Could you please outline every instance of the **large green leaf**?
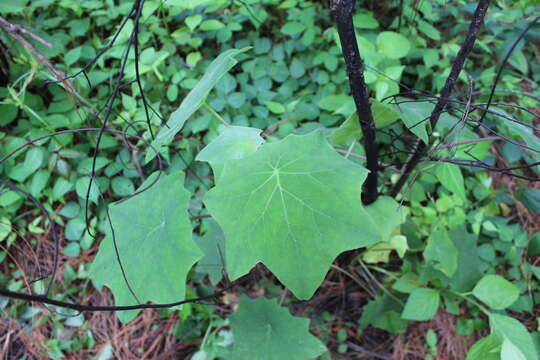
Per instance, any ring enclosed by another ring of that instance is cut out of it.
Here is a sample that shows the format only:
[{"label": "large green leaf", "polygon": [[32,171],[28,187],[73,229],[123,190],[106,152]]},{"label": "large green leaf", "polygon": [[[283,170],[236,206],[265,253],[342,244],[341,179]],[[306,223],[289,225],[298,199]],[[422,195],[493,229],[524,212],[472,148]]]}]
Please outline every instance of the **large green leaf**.
[{"label": "large green leaf", "polygon": [[181,8],[188,9],[193,9],[210,4],[213,0],[174,0],[168,2],[167,5],[172,6],[177,6]]},{"label": "large green leaf", "polygon": [[[222,77],[237,63],[236,56],[250,49],[244,48],[242,49],[230,49],[223,52],[211,63],[198,83],[188,94],[184,99],[177,110],[172,113],[165,126],[161,128],[152,144],[155,149],[160,151],[162,145],[168,145],[182,128],[187,119],[202,106],[208,94]],[[150,148],[147,152],[145,160],[147,162],[151,160],[157,155],[154,150]]]},{"label": "large green leaf", "polygon": [[375,19],[371,13],[358,13],[353,16],[353,23],[356,28],[369,29],[374,29],[378,27],[379,25],[378,21]]},{"label": "large green leaf", "polygon": [[[161,303],[175,302],[183,299],[185,295],[185,282],[187,274],[193,265],[202,255],[192,240],[192,229],[187,210],[190,194],[183,188],[184,176],[183,172],[177,172],[169,175],[162,174],[158,181],[147,190],[125,201],[110,205],[109,211],[119,255],[128,281],[137,298],[143,303],[150,301]],[[104,285],[111,289],[117,305],[133,305],[137,303],[126,284],[117,260],[111,233],[101,243],[98,254],[92,265],[90,277],[98,288]],[[132,319],[139,311],[117,312],[120,320],[126,322]],[[158,173],[154,173],[141,187],[145,188],[153,182]]]},{"label": "large green leaf", "polygon": [[265,144],[257,152],[242,159],[225,162],[222,176],[216,186],[205,195],[204,202],[212,215],[221,226],[227,240],[227,268],[232,279],[236,279],[245,274],[257,263],[262,262],[299,298],[306,299],[310,297],[322,281],[332,261],[341,252],[373,244],[381,240],[379,225],[360,204],[360,190],[368,170],[338,155],[326,141],[322,132],[316,131],[305,136],[290,135],[279,142]]},{"label": "large green leaf", "polygon": [[27,4],[28,0],[20,0],[18,1],[13,1],[3,2],[0,6],[0,13],[8,15],[22,12],[26,7],[27,9]]},{"label": "large green leaf", "polygon": [[[359,321],[360,328],[364,329],[369,325],[373,325],[374,327],[382,329],[392,333],[400,333],[404,332],[408,324],[408,321],[400,318],[399,313],[402,309],[402,305],[394,298],[385,293],[383,295],[379,296],[372,300],[369,300],[367,304],[362,307],[362,315]],[[395,316],[397,313],[397,319]]]},{"label": "large green leaf", "polygon": [[243,294],[240,298],[238,310],[229,318],[235,341],[233,346],[232,359],[239,360],[304,360],[313,359],[325,352],[326,348],[322,342],[309,333],[309,319],[293,317],[286,308],[280,307],[276,301],[266,299],[261,297],[253,301]]},{"label": "large green leaf", "polygon": [[540,161],[540,137],[536,136],[533,130],[529,124],[529,126],[514,121],[508,120],[512,118],[512,116],[502,109],[498,107],[494,110],[495,113],[505,117],[501,123],[505,126],[507,130],[510,134],[521,138],[530,149],[523,150],[527,152],[531,155],[536,158],[536,161]]},{"label": "large green leaf", "polygon": [[520,349],[513,343],[507,339],[504,339],[501,350],[501,360],[526,360],[526,357]]},{"label": "large green leaf", "polygon": [[322,109],[327,111],[334,112],[341,108],[344,104],[348,104],[347,108],[350,108],[354,113],[354,103],[352,97],[346,94],[339,94],[337,95],[329,95],[321,99],[317,102],[317,106]]},{"label": "large green leaf", "polygon": [[377,129],[383,128],[392,124],[399,119],[400,115],[393,106],[381,102],[376,100],[371,100],[373,118]]},{"label": "large green leaf", "polygon": [[527,209],[528,209],[535,213],[540,213],[540,190],[535,188],[526,188],[520,191],[520,199]]},{"label": "large green leaf", "polygon": [[381,262],[388,263],[390,260],[390,255],[393,250],[395,250],[400,258],[403,258],[406,252],[409,248],[406,236],[400,235],[394,235],[387,241],[378,243],[372,246],[366,251],[362,254],[362,258],[364,262],[369,263],[377,263]]},{"label": "large green leaf", "polygon": [[287,35],[292,36],[296,35],[296,34],[300,33],[306,29],[305,25],[299,22],[288,22],[281,28],[281,32]]},{"label": "large green leaf", "polygon": [[353,142],[359,140],[363,135],[362,131],[360,127],[357,114],[351,114],[337,129],[333,130],[330,136],[330,140],[333,144],[343,146],[349,146]]},{"label": "large green leaf", "polygon": [[380,196],[376,201],[365,208],[369,215],[377,224],[377,229],[381,237],[381,241],[389,241],[392,234],[399,225],[405,222],[405,221],[410,210],[406,207],[401,205],[392,198],[388,196]]},{"label": "large green leaf", "polygon": [[376,201],[365,208],[371,218],[376,220],[379,225],[378,230],[381,236],[381,241],[365,251],[362,256],[363,260],[368,263],[388,262],[391,250],[396,250],[399,256],[403,257],[408,247],[406,236],[399,235],[395,235],[396,229],[400,224],[404,223],[409,212],[409,208],[399,205],[393,198],[386,196],[380,196]]},{"label": "large green leaf", "polygon": [[[406,98],[397,98],[397,103],[400,105],[394,105],[394,107],[398,112],[404,124],[410,131],[421,139],[426,145],[429,141],[428,130],[430,127],[429,122],[429,118],[433,110],[435,105],[429,102],[421,101],[416,101]],[[449,130],[456,128],[469,139],[475,138],[474,133],[467,129],[468,128],[456,127],[456,125],[459,119],[444,112],[440,117],[436,129],[444,135],[446,135]],[[453,135],[456,131],[458,130],[454,130]]]},{"label": "large green leaf", "polygon": [[[463,123],[461,119],[451,115],[447,112],[443,112],[440,116],[436,126],[435,131],[441,135],[440,139],[446,144],[451,144],[476,139],[480,137],[477,133]],[[473,160],[484,159],[489,153],[489,147],[493,141],[481,141],[483,142],[474,143],[461,146],[453,147],[450,153],[446,153],[445,151],[439,151],[439,155],[443,155],[458,159],[469,160]],[[433,105],[429,103],[429,107],[432,109]]]},{"label": "large green leaf", "polygon": [[[519,359],[518,355],[527,360],[538,360],[538,355],[533,340],[531,336],[523,324],[511,317],[499,314],[491,313],[489,317],[491,331],[500,339],[503,344],[503,348],[506,348],[505,354],[513,353],[514,357],[501,358],[504,360]],[[510,342],[513,346],[508,345],[507,343],[505,347],[505,342]],[[517,354],[519,352],[522,354]]]}]

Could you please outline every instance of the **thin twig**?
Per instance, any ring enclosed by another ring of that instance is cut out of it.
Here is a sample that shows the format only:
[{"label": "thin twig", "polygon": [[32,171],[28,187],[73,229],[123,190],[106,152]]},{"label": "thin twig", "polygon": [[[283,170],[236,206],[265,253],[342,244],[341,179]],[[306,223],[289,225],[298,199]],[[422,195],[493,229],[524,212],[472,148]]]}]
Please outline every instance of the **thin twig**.
[{"label": "thin twig", "polygon": [[0,287],[0,296],[27,301],[37,302],[39,303],[53,305],[65,308],[76,310],[81,312],[86,311],[121,311],[145,309],[158,309],[169,308],[188,303],[198,302],[203,300],[214,299],[223,293],[236,285],[235,283],[228,287],[220,290],[210,295],[196,298],[188,299],[171,303],[148,304],[144,304],[124,306],[96,306],[65,302],[39,295],[35,295],[15,292]]},{"label": "thin twig", "polygon": [[290,118],[285,118],[278,121],[278,122],[270,126],[261,133],[261,137],[263,137],[264,138],[273,133],[282,125],[290,120]]},{"label": "thin twig", "polygon": [[[495,92],[496,86],[502,74],[502,72],[509,58],[517,46],[521,41],[525,35],[540,18],[540,16],[535,17],[528,25],[520,34],[506,54],[501,63],[490,92],[486,109],[488,109],[490,105]],[[485,117],[486,112],[484,110],[478,123],[482,123]]]},{"label": "thin twig", "polygon": [[403,305],[404,305],[404,302],[389,291],[377,278],[373,275],[369,269],[361,259],[358,259],[358,262],[361,266],[366,275],[385,293],[390,297],[399,303]]},{"label": "thin twig", "polygon": [[501,168],[489,165],[485,163],[478,160],[458,160],[454,159],[430,157],[429,160],[434,161],[441,162],[445,162],[461,166],[475,167],[484,169],[491,172],[496,172],[500,173],[532,182],[540,182],[540,178],[536,176],[534,177],[516,174],[511,172],[514,170],[528,169],[532,168],[536,166],[540,166],[540,162],[536,162],[531,164],[515,166],[516,167]]},{"label": "thin twig", "polygon": [[450,144],[445,144],[437,146],[433,149],[438,150],[449,148],[452,148],[458,146],[474,143],[477,143],[486,141],[490,141],[501,140],[502,138],[498,136],[493,136],[489,137],[485,137],[476,139],[468,140]]},{"label": "thin twig", "polygon": [[22,45],[41,63],[50,70],[57,79],[69,88],[72,92],[76,92],[75,87],[67,80],[63,79],[64,74],[57,70],[44,55],[43,55],[28,41],[16,31],[13,28],[14,24],[11,24],[1,17],[0,18],[0,26],[7,32],[16,40]]},{"label": "thin twig", "polygon": [[[68,93],[77,99],[79,104],[83,106],[87,110],[103,124],[104,121],[97,111],[94,110],[83,98],[72,83],[66,78],[64,73],[57,69],[45,56],[23,37],[18,34],[18,32],[12,29],[13,24],[11,24],[1,17],[0,18],[0,26],[14,38],[18,42],[23,46],[44,66],[51,72],[57,83],[61,85]],[[73,97],[69,98],[73,101]]]},{"label": "thin twig", "polygon": [[358,278],[356,276],[349,272],[336,265],[332,264],[331,267],[336,270],[344,274],[350,278],[358,285],[368,293],[372,298],[376,298],[376,294],[374,290],[365,284]]},{"label": "thin twig", "polygon": [[210,113],[220,121],[223,125],[228,126],[230,125],[227,121],[220,116],[207,102],[204,102],[203,105]]},{"label": "thin twig", "polygon": [[[429,118],[431,128],[435,129],[437,123],[440,117],[449,101],[451,93],[464,65],[465,61],[472,50],[478,34],[483,23],[484,18],[491,0],[481,0],[479,1],[469,28],[466,38],[461,47],[454,62],[450,73],[441,92],[441,94]],[[407,180],[422,158],[427,154],[428,150],[427,144],[423,142],[419,142],[409,160],[404,167],[404,171],[391,192],[391,197],[396,197]]]},{"label": "thin twig", "polygon": [[[516,94],[526,96],[531,98],[539,102],[540,102],[540,96],[538,96],[532,93],[518,90],[508,89],[495,89],[494,92],[501,93]],[[491,90],[490,91],[486,90],[480,90],[482,91],[477,91],[473,92],[473,95],[488,94]]]},{"label": "thin twig", "polygon": [[[335,149],[336,151],[340,153],[347,154],[350,156],[366,160],[366,156],[362,155],[356,153],[341,149]],[[379,166],[382,168],[387,168],[392,171],[396,173],[400,173],[400,170],[396,168],[391,165],[381,162],[379,162]]]},{"label": "thin twig", "polygon": [[10,23],[2,17],[0,15],[0,25],[4,30],[13,35],[15,33],[22,34],[30,37],[45,46],[52,49],[53,45],[47,41],[18,24],[14,24]]}]

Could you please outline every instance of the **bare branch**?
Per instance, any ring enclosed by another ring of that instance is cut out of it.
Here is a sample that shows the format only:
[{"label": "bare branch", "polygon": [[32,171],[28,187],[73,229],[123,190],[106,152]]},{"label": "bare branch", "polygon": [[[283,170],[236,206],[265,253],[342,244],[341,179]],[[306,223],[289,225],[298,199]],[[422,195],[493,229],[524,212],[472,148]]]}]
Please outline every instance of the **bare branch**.
[{"label": "bare branch", "polygon": [[511,171],[525,169],[530,169],[536,166],[540,166],[540,162],[512,167],[503,168],[492,166],[481,161],[477,160],[460,160],[444,158],[440,158],[430,157],[429,160],[434,161],[441,162],[445,162],[461,166],[475,167],[484,169],[491,172],[496,172],[501,173],[515,177],[525,180],[533,182],[540,182],[540,177],[535,177],[527,176],[514,173]]},{"label": "bare branch", "polygon": [[[341,149],[335,149],[336,151],[340,153],[347,154],[350,156],[365,160],[368,158],[366,156],[351,152]],[[381,162],[379,162],[379,167],[383,168],[387,168],[392,171],[398,173],[400,173],[400,170],[396,168],[391,165]]]},{"label": "bare branch", "polygon": [[487,141],[491,141],[500,140],[503,138],[499,136],[490,136],[492,137],[487,137],[463,141],[451,144],[445,144],[437,146],[433,149],[438,150],[445,149],[473,143],[477,143]]},{"label": "bare branch", "polygon": [[10,23],[2,17],[0,15],[0,26],[7,32],[11,35],[16,34],[22,34],[28,36],[42,44],[47,47],[52,49],[53,45],[47,41],[26,29],[18,24],[14,24]]},{"label": "bare branch", "polygon": [[[522,31],[518,37],[514,42],[511,47],[505,55],[505,56],[501,63],[495,79],[491,89],[486,110],[488,109],[490,105],[498,82],[502,74],[502,72],[510,56],[518,45],[525,35],[540,18],[540,16],[538,16],[530,22],[526,28]],[[484,119],[486,113],[487,112],[483,111],[479,122],[482,123]]]},{"label": "bare branch", "polygon": [[[469,28],[467,36],[460,49],[454,62],[450,73],[441,92],[441,94],[429,119],[432,129],[434,129],[440,117],[449,101],[452,90],[464,65],[466,59],[472,50],[479,31],[481,27],[490,2],[490,0],[480,0],[478,4]],[[427,145],[423,142],[418,142],[413,154],[405,165],[403,173],[394,187],[391,192],[391,196],[396,197],[414,169],[418,164],[422,157],[426,155],[428,150]]]}]

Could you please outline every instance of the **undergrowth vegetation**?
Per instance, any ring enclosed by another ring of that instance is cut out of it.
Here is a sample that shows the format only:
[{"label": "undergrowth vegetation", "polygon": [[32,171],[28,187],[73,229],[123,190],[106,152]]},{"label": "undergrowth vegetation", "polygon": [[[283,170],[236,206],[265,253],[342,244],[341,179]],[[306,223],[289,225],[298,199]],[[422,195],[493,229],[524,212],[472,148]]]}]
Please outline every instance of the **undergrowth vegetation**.
[{"label": "undergrowth vegetation", "polygon": [[[340,6],[355,1],[253,0],[19,0],[0,3],[0,319],[1,355],[7,359],[365,359],[537,359],[540,352],[540,180],[540,26],[537,0],[495,1],[435,0],[369,1],[357,3],[352,14],[341,12]],[[346,39],[348,19],[352,22],[354,45]],[[468,55],[463,48],[477,24]],[[360,59],[347,50],[358,45]],[[485,17],[480,8],[489,3]]]}]

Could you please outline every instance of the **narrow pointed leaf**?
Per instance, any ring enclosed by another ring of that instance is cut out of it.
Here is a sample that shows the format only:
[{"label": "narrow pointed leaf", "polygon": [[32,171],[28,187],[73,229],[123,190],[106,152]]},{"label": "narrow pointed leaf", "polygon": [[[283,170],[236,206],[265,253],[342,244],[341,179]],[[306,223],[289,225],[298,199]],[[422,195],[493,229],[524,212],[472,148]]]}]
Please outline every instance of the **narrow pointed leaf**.
[{"label": "narrow pointed leaf", "polygon": [[401,205],[392,198],[388,196],[380,196],[376,201],[365,208],[371,218],[377,223],[378,231],[380,233],[382,241],[389,241],[392,234],[400,224],[404,223],[409,212],[408,208],[402,205]]},{"label": "narrow pointed leaf", "polygon": [[458,264],[457,269],[453,276],[449,279],[449,283],[454,291],[463,292],[467,292],[471,290],[482,275],[481,262],[478,253],[477,240],[477,236],[467,232],[465,225],[463,225],[458,228],[450,232],[449,235],[457,250],[458,256],[457,262]]},{"label": "narrow pointed leaf", "polygon": [[[349,117],[336,129],[331,134],[330,140],[335,144],[345,146],[350,145],[351,142],[362,138],[363,134],[359,124],[358,118],[356,114],[356,108],[353,106],[350,113],[344,114]],[[377,129],[383,128],[392,124],[400,117],[399,113],[391,106],[380,102],[376,100],[371,100],[372,109],[375,125]]]},{"label": "narrow pointed leaf", "polygon": [[434,105],[426,102],[413,102],[409,99],[405,98],[398,98],[399,105],[395,105],[395,109],[399,112],[401,119],[406,127],[414,134],[427,144],[429,141],[427,129],[429,122],[429,117]]},{"label": "narrow pointed leaf", "polygon": [[343,146],[348,146],[353,142],[358,140],[362,138],[363,134],[358,121],[358,117],[356,114],[352,114],[337,128],[333,130],[330,136],[330,140],[333,144]]},{"label": "narrow pointed leaf", "polygon": [[[237,63],[236,56],[249,50],[249,48],[241,49],[229,49],[220,54],[207,68],[203,76],[197,84],[188,94],[184,99],[177,110],[172,113],[166,124],[161,128],[152,144],[157,151],[160,151],[161,146],[169,144],[177,133],[181,130],[184,124],[189,117],[198,110],[205,100],[208,94],[222,77]],[[145,160],[147,163],[157,155],[153,149],[148,149]]]}]

